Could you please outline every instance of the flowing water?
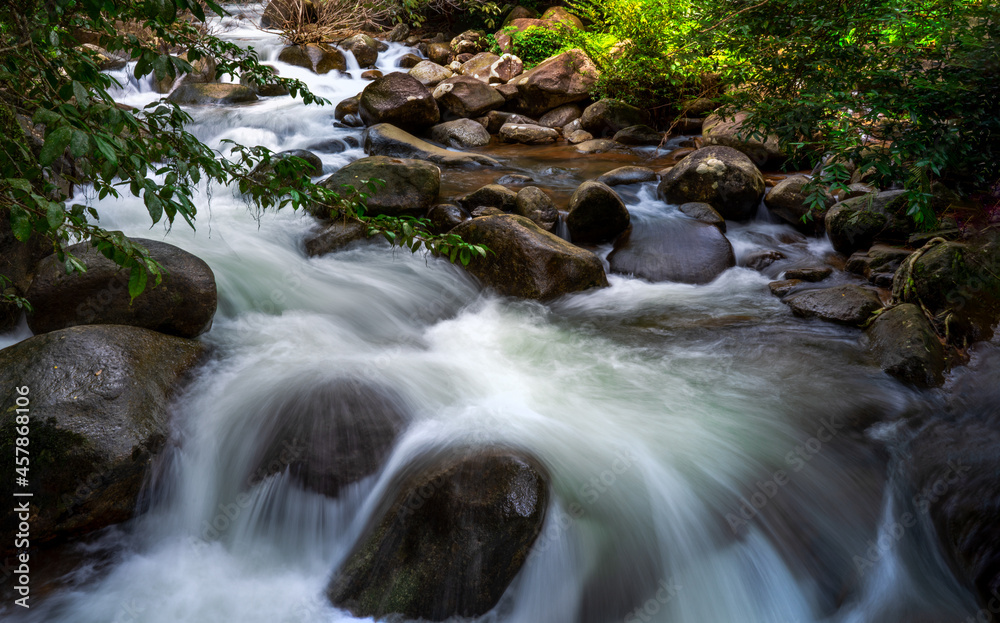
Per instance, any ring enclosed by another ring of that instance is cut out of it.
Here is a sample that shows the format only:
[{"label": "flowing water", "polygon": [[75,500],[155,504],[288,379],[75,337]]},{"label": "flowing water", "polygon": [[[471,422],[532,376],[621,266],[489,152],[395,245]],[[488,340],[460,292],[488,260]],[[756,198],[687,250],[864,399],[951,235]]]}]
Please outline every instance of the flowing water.
[{"label": "flowing water", "polygon": [[[483,621],[510,623],[648,623],[961,621],[974,612],[973,600],[950,579],[921,524],[899,537],[892,529],[900,509],[891,503],[901,419],[931,412],[949,400],[944,393],[917,394],[885,376],[868,358],[860,331],[794,317],[766,288],[782,267],[816,264],[833,252],[827,241],[806,239],[764,218],[729,229],[738,260],[760,250],[779,249],[790,258],[765,273],[734,267],[706,286],[653,283],[610,274],[611,288],[571,295],[548,305],[485,294],[460,269],[438,260],[367,244],[317,259],[304,256],[302,238],[316,226],[309,216],[288,212],[257,214],[225,188],[199,196],[198,229],[151,227],[139,200],[98,201],[103,226],[181,246],[207,261],[218,279],[219,307],[212,330],[201,338],[215,348],[211,363],[176,402],[173,443],[161,458],[146,494],[147,513],[76,548],[83,562],[29,612],[2,612],[4,620],[76,623],[141,622],[283,623],[351,620],[323,597],[329,578],[363,530],[389,480],[416,455],[454,443],[516,445],[539,457],[551,476],[554,501],[528,561],[500,603]],[[381,471],[329,499],[301,489],[280,472],[243,493],[250,451],[267,425],[268,407],[342,376],[394,387],[414,418]],[[306,106],[282,96],[244,107],[192,109],[194,134],[214,147],[225,139],[277,149],[313,148],[328,172],[364,154],[350,143],[361,131],[334,127],[333,107]],[[571,159],[572,151],[493,148],[504,169],[475,172],[446,171],[445,185],[475,187],[508,172],[526,172],[556,194],[623,162]],[[344,76],[323,76],[275,62],[283,76],[300,78],[334,103],[363,89],[359,68]],[[683,218],[647,185],[622,188],[634,219]],[[225,37],[252,45],[273,63],[281,40],[230,17],[219,25]],[[146,83],[130,80],[120,99],[136,106],[156,99]],[[380,56],[379,68],[389,72],[407,48],[395,43]],[[960,374],[965,385],[982,383],[973,368]],[[992,349],[983,358],[1000,365]]]}]

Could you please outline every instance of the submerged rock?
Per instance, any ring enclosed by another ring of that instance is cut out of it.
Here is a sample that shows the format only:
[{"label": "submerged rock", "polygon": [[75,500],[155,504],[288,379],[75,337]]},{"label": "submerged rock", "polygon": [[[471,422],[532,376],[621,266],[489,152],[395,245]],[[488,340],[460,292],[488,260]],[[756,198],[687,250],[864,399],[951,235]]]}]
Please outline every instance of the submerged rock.
[{"label": "submerged rock", "polygon": [[[135,513],[139,494],[153,460],[170,434],[168,403],[186,374],[198,363],[206,348],[200,343],[136,327],[113,325],[79,326],[36,336],[0,351],[0,381],[5,389],[0,410],[0,447],[6,456],[13,457],[16,421],[16,397],[25,395],[30,406],[30,463],[33,498],[23,498],[30,506],[32,546],[69,539],[130,519]],[[18,521],[11,503],[2,512],[3,533],[13,535]],[[13,537],[0,546],[2,553],[12,555]]]},{"label": "submerged rock", "polygon": [[390,487],[375,517],[374,524],[332,579],[327,593],[332,603],[359,617],[383,618],[390,615],[438,621],[454,617],[478,617],[492,609],[520,570],[542,526],[548,501],[548,486],[546,473],[533,458],[515,450],[492,449],[455,452],[425,459],[406,468]]},{"label": "submerged rock", "polygon": [[374,473],[381,468],[396,440],[411,418],[408,407],[402,397],[385,387],[354,379],[337,378],[288,391],[275,401],[260,405],[267,415],[261,419],[258,437],[267,441],[257,452],[250,477],[252,481],[286,470],[302,487],[335,498],[342,488]]},{"label": "submerged rock", "polygon": [[491,251],[486,258],[474,257],[466,269],[484,284],[504,295],[522,298],[548,300],[564,294],[609,285],[600,259],[589,251],[577,247],[542,229],[527,217],[505,214],[472,219],[456,227],[453,232],[469,243],[486,245]]},{"label": "submerged rock", "polygon": [[40,261],[27,296],[34,310],[28,317],[28,324],[34,333],[39,334],[78,325],[106,324],[135,326],[182,337],[195,337],[211,327],[217,304],[217,293],[214,273],[203,260],[177,247],[163,242],[136,238],[134,242],[146,247],[151,257],[164,267],[162,283],[154,288],[151,277],[146,290],[132,302],[128,286],[130,272],[121,268],[88,243],[73,244],[68,250],[85,264],[87,272],[67,274],[64,266],[54,254]]},{"label": "submerged rock", "polygon": [[801,317],[814,317],[833,322],[856,326],[860,326],[870,320],[873,313],[880,309],[882,305],[878,295],[870,289],[854,285],[843,285],[830,288],[804,291],[784,298],[784,302],[790,306],[794,314]]},{"label": "submerged rock", "polygon": [[727,269],[735,265],[735,256],[732,246],[724,234],[715,226],[691,219],[681,218],[670,218],[652,222],[634,221],[629,231],[618,240],[608,259],[612,272],[631,275],[654,282],[664,281],[697,284],[709,283]]},{"label": "submerged rock", "polygon": [[445,166],[499,166],[498,162],[492,158],[478,154],[447,150],[416,137],[391,124],[383,123],[374,125],[366,129],[363,134],[363,144],[365,152],[371,156],[386,156],[400,158],[414,158]]},{"label": "submerged rock", "polygon": [[171,102],[182,105],[228,105],[249,103],[259,101],[254,89],[247,86],[236,84],[204,83],[186,83],[175,89],[167,98]]},{"label": "submerged rock", "polygon": [[732,148],[715,146],[699,149],[685,157],[664,176],[658,188],[659,197],[669,203],[681,204],[691,202],[707,202],[726,219],[745,220],[753,216],[764,193],[764,182],[762,174],[746,156]]},{"label": "submerged rock", "polygon": [[314,257],[323,255],[340,250],[356,242],[368,239],[368,225],[357,219],[334,219],[327,224],[323,230],[308,237],[304,243],[307,255]]}]

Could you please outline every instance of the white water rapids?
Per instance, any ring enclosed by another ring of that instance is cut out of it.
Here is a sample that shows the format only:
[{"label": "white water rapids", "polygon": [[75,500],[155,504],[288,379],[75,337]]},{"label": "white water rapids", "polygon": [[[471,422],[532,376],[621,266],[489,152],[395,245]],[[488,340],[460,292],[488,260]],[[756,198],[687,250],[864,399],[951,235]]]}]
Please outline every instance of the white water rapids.
[{"label": "white water rapids", "polygon": [[[551,475],[553,504],[530,557],[499,605],[481,620],[493,623],[807,623],[958,622],[974,612],[973,600],[951,580],[919,525],[895,537],[892,498],[894,425],[868,426],[925,411],[936,397],[907,390],[868,360],[861,331],[796,318],[766,287],[774,276],[734,267],[707,286],[655,283],[610,274],[611,288],[572,295],[547,305],[503,299],[483,292],[462,270],[439,260],[368,244],[319,258],[306,258],[301,241],[316,224],[310,216],[289,211],[256,215],[225,188],[199,196],[198,229],[152,227],[139,199],[96,201],[105,227],[178,245],[207,261],[218,280],[219,307],[212,330],[201,338],[214,347],[214,357],[174,406],[176,429],[148,491],[149,511],[85,545],[85,562],[30,611],[0,610],[4,620],[55,623],[312,623],[353,619],[327,602],[324,592],[330,577],[363,530],[388,480],[412,458],[429,448],[458,442],[514,444],[539,457]],[[345,489],[336,501],[300,489],[285,474],[268,478],[243,496],[244,446],[260,426],[260,405],[340,375],[394,387],[416,416],[379,473]],[[361,131],[334,127],[333,106],[306,106],[286,96],[243,107],[193,109],[191,131],[214,148],[224,139],[278,150],[310,148],[321,156],[326,173],[364,155],[358,147],[335,153],[331,147]],[[284,76],[300,78],[334,104],[364,88],[356,65],[348,76],[318,75],[276,61],[279,38],[230,17],[219,24],[224,37],[252,46]],[[802,240],[788,227],[761,220],[729,228],[738,259],[762,249],[779,248],[794,261],[813,266],[832,250],[826,242]],[[634,218],[678,218],[676,208],[656,200],[654,183],[623,193]],[[133,79],[120,100],[138,106],[160,97]],[[379,57],[379,69],[391,72],[405,48],[396,43]],[[532,172],[531,165],[507,161],[509,169]]]}]

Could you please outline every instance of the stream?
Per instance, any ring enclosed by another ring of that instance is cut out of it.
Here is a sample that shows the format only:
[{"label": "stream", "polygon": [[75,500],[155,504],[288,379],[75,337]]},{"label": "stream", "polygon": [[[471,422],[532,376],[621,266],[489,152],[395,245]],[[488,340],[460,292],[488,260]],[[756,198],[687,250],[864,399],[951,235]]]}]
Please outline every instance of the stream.
[{"label": "stream", "polygon": [[[514,445],[538,457],[551,477],[551,507],[530,556],[499,604],[480,620],[491,623],[886,623],[959,623],[976,612],[974,597],[951,577],[925,520],[896,531],[902,509],[893,495],[906,428],[901,422],[955,407],[955,384],[988,391],[1000,365],[996,342],[977,347],[971,367],[953,375],[943,391],[915,392],[884,374],[869,357],[861,330],[794,317],[766,285],[788,267],[821,265],[834,251],[827,240],[807,238],[767,218],[727,225],[738,263],[755,252],[778,249],[788,258],[766,269],[731,268],[707,286],[650,282],[608,273],[611,287],[567,296],[548,304],[507,299],[483,291],[463,270],[438,259],[367,243],[315,259],[303,252],[303,238],[317,226],[309,215],[288,211],[257,213],[228,189],[215,187],[198,196],[197,228],[152,226],[140,199],[89,199],[100,210],[102,227],[169,242],[206,260],[218,279],[219,305],[212,330],[200,338],[213,348],[213,357],[173,406],[175,429],[145,492],[145,513],[74,547],[81,562],[29,610],[0,609],[2,620],[47,623],[308,623],[355,620],[326,601],[325,586],[367,525],[391,479],[414,457],[454,443]],[[273,407],[341,376],[393,387],[414,417],[381,471],[329,498],[296,487],[287,473],[272,475],[243,495],[243,476]],[[306,106],[288,97],[272,97],[248,106],[191,108],[191,132],[215,149],[226,139],[279,150],[308,149],[321,156],[326,174],[364,155],[356,145],[362,129],[334,127],[334,106]],[[493,146],[476,150],[502,161],[501,168],[443,170],[442,196],[466,193],[510,172],[529,175],[565,209],[569,193],[583,181],[627,163],[661,168],[665,150],[581,157],[571,146]],[[216,23],[224,38],[253,47],[285,77],[299,78],[334,104],[367,85],[350,53],[348,75],[320,75],[276,61],[282,41],[231,16]],[[688,218],[656,198],[656,183],[617,187],[635,220]],[[122,70],[120,101],[137,107],[161,97]],[[409,49],[395,42],[379,56],[378,69],[388,73]],[[4,346],[28,336],[25,328],[2,339]]]}]

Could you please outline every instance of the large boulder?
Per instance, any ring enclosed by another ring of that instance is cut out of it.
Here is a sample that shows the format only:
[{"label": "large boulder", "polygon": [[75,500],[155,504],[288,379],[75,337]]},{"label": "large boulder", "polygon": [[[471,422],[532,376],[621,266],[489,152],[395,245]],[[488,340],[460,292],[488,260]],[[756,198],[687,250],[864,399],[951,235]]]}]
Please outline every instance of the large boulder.
[{"label": "large boulder", "polygon": [[429,60],[423,60],[408,70],[408,74],[427,87],[433,87],[454,75],[452,71]]},{"label": "large boulder", "polygon": [[186,83],[176,88],[167,98],[171,102],[181,105],[228,105],[249,103],[259,101],[253,88],[244,85],[236,84],[208,83]]},{"label": "large boulder", "polygon": [[635,221],[628,232],[617,240],[614,249],[608,258],[612,272],[631,275],[653,282],[671,282],[701,284],[710,282],[723,272],[735,265],[735,256],[732,246],[724,234],[715,226],[687,218],[669,218],[653,221]]},{"label": "large boulder", "polygon": [[265,7],[260,20],[260,27],[266,29],[281,29],[288,25],[310,24],[318,21],[318,13],[312,0],[270,0]]},{"label": "large boulder", "polygon": [[734,148],[747,155],[757,167],[774,166],[782,163],[786,158],[785,154],[780,149],[777,138],[769,135],[764,141],[744,135],[742,126],[747,117],[747,113],[739,112],[729,118],[716,114],[710,115],[705,121],[702,127],[702,131],[705,142],[711,145],[720,145]]},{"label": "large boulder", "polygon": [[342,52],[338,49],[324,44],[311,43],[303,46],[296,45],[288,46],[279,53],[278,60],[292,65],[309,69],[318,74],[324,74],[334,71],[346,71],[346,60]]},{"label": "large boulder", "polygon": [[558,22],[568,27],[579,30],[584,30],[583,24],[579,17],[570,13],[566,8],[558,6],[554,6],[545,10],[541,17],[542,20],[547,21]]},{"label": "large boulder", "polygon": [[942,333],[957,345],[964,346],[975,341],[990,339],[1000,318],[1000,244],[983,244],[979,240],[966,243],[950,242],[937,238],[905,260],[895,274],[892,290],[894,303],[916,303],[932,314]]},{"label": "large boulder", "polygon": [[332,603],[357,617],[382,619],[393,614],[408,619],[440,621],[454,617],[479,617],[493,608],[521,568],[542,526],[548,501],[548,479],[538,461],[516,450],[481,449],[449,452],[406,467],[392,483],[369,529],[332,579],[327,593]]},{"label": "large boulder", "polygon": [[451,230],[466,242],[485,245],[491,250],[486,258],[474,257],[466,269],[483,283],[504,295],[532,299],[547,300],[569,293],[609,285],[600,259],[589,251],[577,247],[542,229],[527,217],[506,214],[471,219]]},{"label": "large boulder", "polygon": [[728,147],[713,146],[697,150],[683,159],[664,176],[658,188],[659,197],[668,203],[681,204],[691,202],[702,202],[710,204],[726,219],[737,220],[746,220],[754,215],[763,196],[765,187],[763,176],[750,159],[740,152]]},{"label": "large boulder", "polygon": [[[320,185],[338,192],[345,192],[344,185],[368,192],[367,215],[410,216],[421,217],[435,201],[439,193],[441,180],[440,169],[435,165],[419,160],[393,158],[382,156],[361,158],[345,166],[322,181]],[[384,181],[385,185],[372,193],[364,186],[364,182],[375,179]],[[309,210],[319,218],[328,218],[330,214],[321,212],[322,208],[314,207]]]},{"label": "large boulder", "polygon": [[363,91],[359,103],[359,114],[366,125],[389,123],[406,130],[419,130],[437,124],[440,120],[440,113],[437,103],[428,89],[415,78],[403,73],[395,72],[386,75],[368,84]]},{"label": "large boulder", "polygon": [[587,181],[580,185],[570,198],[566,223],[572,239],[579,243],[598,243],[612,241],[628,228],[630,220],[630,215],[624,203],[615,191],[605,184],[595,181]]},{"label": "large boulder", "polygon": [[386,123],[372,125],[364,131],[362,138],[365,152],[372,156],[386,156],[404,158],[416,158],[444,166],[498,166],[498,161],[483,155],[447,150],[420,139],[393,125]]},{"label": "large boulder", "polygon": [[[206,349],[200,343],[130,326],[95,325],[74,327],[30,338],[0,351],[0,381],[5,389],[0,410],[0,448],[6,457],[14,457],[18,427],[27,427],[30,441],[30,497],[7,498],[28,503],[32,546],[73,538],[131,518],[153,459],[170,435],[169,401],[186,375],[199,361]],[[19,521],[13,501],[1,514],[3,534],[14,535]],[[6,539],[0,549],[3,555],[13,554],[14,538]],[[30,409],[30,413],[17,413],[18,407]]]},{"label": "large boulder", "polygon": [[182,337],[194,337],[210,329],[217,305],[217,290],[213,272],[203,260],[170,244],[153,240],[133,239],[148,250],[151,257],[165,269],[161,284],[154,287],[151,279],[146,290],[132,302],[129,292],[129,271],[122,269],[88,243],[75,244],[67,249],[87,266],[86,272],[67,274],[64,265],[52,254],[40,262],[27,296],[34,310],[28,316],[28,324],[34,333],[40,334],[78,325],[103,324],[131,325]]},{"label": "large boulder", "polygon": [[470,119],[458,119],[433,126],[430,130],[430,136],[433,141],[443,144],[449,147],[458,149],[484,146],[490,143],[490,134],[482,124]]},{"label": "large boulder", "polygon": [[516,102],[520,112],[529,115],[539,115],[561,105],[586,100],[600,77],[600,71],[582,50],[573,49],[546,60],[514,79],[511,83],[517,87],[518,93]]},{"label": "large boulder", "polygon": [[619,131],[629,127],[646,124],[647,116],[643,111],[620,100],[605,98],[587,107],[583,112],[581,118],[581,128],[596,137],[611,138]]},{"label": "large boulder", "polygon": [[445,117],[456,118],[475,118],[483,116],[490,111],[499,108],[505,104],[506,100],[494,88],[483,82],[469,76],[462,75],[449,78],[441,82],[434,88],[433,95]]},{"label": "large boulder", "polygon": [[378,44],[371,36],[362,33],[359,33],[340,42],[340,47],[352,53],[361,68],[374,66],[378,58]]},{"label": "large boulder", "polygon": [[814,317],[833,322],[856,326],[861,326],[870,320],[873,313],[881,308],[882,304],[877,293],[870,289],[855,285],[842,285],[829,288],[803,291],[786,297],[783,301],[791,307],[793,313],[797,316],[810,318]]},{"label": "large boulder", "polygon": [[471,59],[461,65],[461,74],[488,83],[493,65],[500,60],[501,56],[488,52],[483,52],[476,55]]},{"label": "large boulder", "polygon": [[795,175],[783,179],[771,189],[764,198],[764,203],[771,213],[803,233],[816,235],[823,232],[825,227],[822,216],[827,208],[833,205],[833,199],[826,194],[821,211],[813,213],[808,200],[809,196],[802,189],[811,181],[808,177],[801,175]]},{"label": "large boulder", "polygon": [[901,304],[880,313],[868,330],[872,353],[882,370],[905,383],[923,388],[939,386],[943,383],[943,376],[946,366],[945,351],[932,326],[918,306],[911,304]]},{"label": "large boulder", "polygon": [[[261,440],[250,464],[251,471],[247,475],[251,482],[285,469],[303,488],[335,498],[343,487],[359,481],[380,469],[398,437],[411,419],[408,406],[400,395],[386,387],[350,378],[335,378],[323,381],[311,380],[298,387],[287,388],[279,396],[258,404],[259,412],[246,415],[255,425],[252,434],[254,440]],[[283,461],[281,454],[291,447],[295,451]]]},{"label": "large boulder", "polygon": [[559,219],[559,213],[553,200],[543,191],[539,188],[534,186],[527,186],[518,191],[515,200],[514,212],[530,219],[543,229],[550,232],[554,231]]},{"label": "large boulder", "polygon": [[858,250],[868,249],[876,240],[891,242],[905,242],[913,228],[911,219],[906,216],[906,191],[884,191],[847,200],[836,204],[827,211],[824,217],[824,226],[834,248],[841,253],[850,254]]}]

